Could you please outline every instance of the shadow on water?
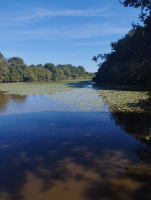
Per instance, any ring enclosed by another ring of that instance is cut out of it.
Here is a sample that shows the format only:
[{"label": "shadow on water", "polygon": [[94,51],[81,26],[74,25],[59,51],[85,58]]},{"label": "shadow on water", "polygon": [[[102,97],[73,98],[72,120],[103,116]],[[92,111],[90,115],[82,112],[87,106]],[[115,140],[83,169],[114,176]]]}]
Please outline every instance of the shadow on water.
[{"label": "shadow on water", "polygon": [[[142,154],[142,147],[150,155],[150,140],[144,139],[148,135],[150,116],[146,114],[135,115],[135,113],[120,113],[102,114],[98,112],[94,113],[83,113],[55,112],[47,112],[24,114],[20,114],[4,116],[0,116],[1,125],[0,128],[0,161],[0,188],[1,194],[0,199],[23,200],[32,200],[34,195],[35,200],[46,199],[75,199],[84,200],[88,199],[93,200],[111,199],[122,200],[130,199],[137,200],[149,200],[151,196],[150,186],[151,188],[151,175],[150,160]],[[116,126],[120,126],[119,130]]]},{"label": "shadow on water", "polygon": [[139,156],[142,162],[142,165],[138,165],[133,163],[131,163],[129,167],[126,167],[125,171],[126,177],[128,177],[132,180],[138,182],[136,183],[140,183],[140,185],[139,189],[135,191],[132,197],[134,197],[131,199],[144,199],[146,200],[151,199],[151,193],[150,189],[151,185],[151,137],[151,113],[127,113],[121,112],[119,113],[111,113],[111,119],[115,121],[116,126],[118,126],[127,133],[131,136],[136,138],[136,139],[140,141],[140,144],[136,146],[129,150],[129,153],[134,153],[134,154]]},{"label": "shadow on water", "polygon": [[131,135],[131,136],[135,136],[135,138],[139,138],[143,139],[144,137],[145,141],[147,137],[148,138],[151,133],[151,113],[139,113],[129,112],[131,113],[125,112],[112,112],[111,115],[111,119],[115,121],[116,126],[118,126],[127,133]]},{"label": "shadow on water", "polygon": [[92,87],[92,81],[78,81],[80,82],[67,83],[65,84],[69,87],[76,88],[87,88]]},{"label": "shadow on water", "polygon": [[151,94],[151,87],[149,86],[143,86],[127,85],[109,85],[105,84],[104,86],[104,84],[100,84],[94,83],[93,86],[95,89],[108,90],[124,91],[150,91]]},{"label": "shadow on water", "polygon": [[[117,154],[117,159],[113,155],[114,164],[119,158],[119,162],[116,167],[112,169],[113,174],[118,168],[122,171],[120,167],[121,163],[125,165],[125,169],[123,171],[124,175],[120,176],[120,173],[115,174],[117,175],[116,179],[112,180],[103,181],[95,181],[90,184],[85,194],[88,199],[101,199],[128,200],[126,199],[141,200],[141,199],[150,200],[151,198],[151,189],[150,191],[151,183],[151,142],[149,137],[151,133],[150,131],[151,129],[151,114],[147,113],[126,113],[122,112],[118,113],[111,113],[111,120],[115,121],[116,126],[119,126],[121,130],[123,130],[131,136],[136,138],[141,143],[133,148],[129,149],[129,153],[137,155],[141,160],[141,164],[136,163],[129,160],[129,164],[125,162],[125,163],[120,158],[119,154]],[[110,161],[113,159],[112,158],[108,159],[107,158],[109,166],[113,164]],[[101,159],[102,165],[105,161]],[[111,167],[106,166],[108,170]]]},{"label": "shadow on water", "polygon": [[115,121],[116,126],[118,126],[127,133],[131,136],[134,137],[141,142],[140,144],[133,148],[132,148],[130,153],[133,152],[141,158],[142,162],[143,162],[151,164],[151,122],[151,113],[111,113],[111,119]]},{"label": "shadow on water", "polygon": [[144,100],[144,99],[139,100],[139,102],[137,103],[128,103],[127,105],[134,108],[137,107],[139,107],[145,110],[146,111],[151,113],[151,98],[150,97],[151,93],[149,91],[146,95],[148,96],[148,98]]}]

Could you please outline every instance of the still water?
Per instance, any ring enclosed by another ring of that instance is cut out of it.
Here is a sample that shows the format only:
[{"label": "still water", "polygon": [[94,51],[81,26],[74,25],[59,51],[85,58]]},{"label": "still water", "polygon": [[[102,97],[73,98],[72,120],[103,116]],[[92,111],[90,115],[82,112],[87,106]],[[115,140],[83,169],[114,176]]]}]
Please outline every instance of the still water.
[{"label": "still water", "polygon": [[9,94],[1,91],[0,94],[0,200],[98,200],[151,200],[151,144],[150,140],[151,130],[151,115],[148,110],[142,112],[138,111],[120,111],[116,109],[111,109],[109,104],[105,104],[97,93],[98,87],[96,91],[90,82],[80,85],[75,83],[70,91],[54,92],[54,94],[36,95],[29,95]]}]

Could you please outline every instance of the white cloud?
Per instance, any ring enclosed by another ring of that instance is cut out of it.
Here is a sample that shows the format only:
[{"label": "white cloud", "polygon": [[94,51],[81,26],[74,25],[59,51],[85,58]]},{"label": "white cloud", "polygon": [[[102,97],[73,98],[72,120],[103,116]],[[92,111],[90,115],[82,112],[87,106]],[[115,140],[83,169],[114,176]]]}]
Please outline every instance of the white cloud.
[{"label": "white cloud", "polygon": [[130,26],[115,26],[107,24],[84,24],[86,25],[82,25],[76,26],[78,25],[66,26],[62,26],[49,28],[43,29],[29,30],[25,31],[27,30],[20,31],[22,30],[10,30],[6,32],[7,31],[1,31],[1,39],[6,40],[13,40],[11,41],[20,40],[40,39],[47,40],[65,40],[78,39],[91,38],[103,36],[108,36],[122,34],[124,35],[125,34],[130,30]]},{"label": "white cloud", "polygon": [[81,26],[71,26],[69,27],[67,26],[55,28],[47,29],[32,31],[24,32],[25,35],[35,38],[42,38],[51,39],[52,36],[52,39],[59,39],[60,37],[66,39],[72,39],[89,38],[103,36],[120,34],[124,34],[128,32],[129,28],[129,27],[108,26],[99,25],[85,25]]},{"label": "white cloud", "polygon": [[42,9],[36,12],[37,16],[38,16],[43,18],[44,17],[59,17],[57,16],[64,17],[72,17],[70,16],[77,17],[90,17],[107,16],[117,16],[116,13],[106,12],[107,10],[107,8],[103,8],[105,9],[95,9],[79,10],[62,10],[54,11]]},{"label": "white cloud", "polygon": [[[4,13],[6,14],[0,13],[0,18],[4,19],[0,22],[1,27],[2,26],[15,26],[28,24],[37,22],[46,19],[44,18],[60,17],[122,17],[122,18],[127,16],[122,14],[117,13],[114,11],[109,11],[111,10],[107,7],[100,9],[94,9],[76,10],[61,10],[47,9],[43,9],[35,8],[27,10],[23,10],[9,13]],[[131,14],[129,13],[130,14],[126,17],[129,17],[133,15],[131,12]]]},{"label": "white cloud", "polygon": [[98,46],[103,45],[108,45],[112,42],[110,41],[97,41],[93,42],[85,42],[77,43],[73,43],[69,46],[95,46],[100,45]]}]

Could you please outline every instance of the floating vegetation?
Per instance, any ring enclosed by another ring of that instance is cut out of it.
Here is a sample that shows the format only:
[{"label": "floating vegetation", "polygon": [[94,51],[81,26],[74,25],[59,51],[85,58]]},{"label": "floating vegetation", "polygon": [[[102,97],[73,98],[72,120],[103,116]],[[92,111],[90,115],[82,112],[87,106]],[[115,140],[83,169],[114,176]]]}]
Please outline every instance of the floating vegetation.
[{"label": "floating vegetation", "polygon": [[108,90],[97,90],[97,92],[104,103],[108,105],[112,111],[117,111],[122,112],[126,111],[131,112],[142,112],[147,110],[151,110],[151,104],[146,105],[148,101],[147,92],[126,91]]},{"label": "floating vegetation", "polygon": [[68,84],[64,83],[59,84],[41,83],[6,83],[0,84],[0,90],[6,92],[10,94],[29,95],[45,95],[50,98],[58,102],[64,104],[68,104],[72,108],[76,110],[98,111],[105,112],[110,110],[114,111],[123,112],[142,112],[151,110],[151,102],[148,96],[147,92],[126,91],[110,90],[95,90],[92,88],[87,87],[86,81],[82,88],[81,86],[81,82]]},{"label": "floating vegetation", "polygon": [[69,91],[72,89],[64,84],[58,84],[40,83],[2,83],[4,84],[0,84],[0,90],[3,91],[4,91],[10,94],[28,95],[40,95],[49,94],[49,95],[53,94],[58,91]]},{"label": "floating vegetation", "polygon": [[95,90],[83,88],[78,88],[80,89],[74,89],[71,91],[61,92],[57,92],[54,94],[50,96],[47,97],[52,98],[55,100],[60,103],[69,104],[71,108],[73,108],[77,110],[79,109],[81,110],[98,111],[104,112],[108,111],[108,109],[101,100],[99,96]]}]

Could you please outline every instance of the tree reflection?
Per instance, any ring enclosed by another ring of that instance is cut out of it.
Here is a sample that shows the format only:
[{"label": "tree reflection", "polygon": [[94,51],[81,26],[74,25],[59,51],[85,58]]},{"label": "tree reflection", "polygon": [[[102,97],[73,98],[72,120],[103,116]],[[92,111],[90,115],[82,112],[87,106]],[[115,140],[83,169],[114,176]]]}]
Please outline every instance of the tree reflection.
[{"label": "tree reflection", "polygon": [[[133,112],[134,116],[128,113],[111,113],[112,120],[126,132],[135,138],[139,141],[139,146],[135,146],[135,141],[128,153],[123,146],[121,149],[116,142],[116,148],[111,145],[116,139],[116,127],[111,126],[110,138],[108,137],[109,143],[102,139],[108,135],[110,124],[106,121],[102,122],[102,113],[82,113],[44,112],[36,114],[19,114],[8,116],[0,117],[2,123],[7,122],[1,129],[0,142],[0,189],[1,193],[0,200],[8,199],[13,200],[30,200],[34,199],[39,200],[44,199],[71,200],[99,200],[107,199],[112,200],[128,200],[126,199],[136,200],[149,199],[151,194],[150,189],[151,185],[150,181],[151,173],[150,163],[143,159],[141,147],[149,149],[150,145],[145,135],[146,127],[150,120],[148,114],[145,121],[141,123],[141,120],[145,118],[145,115],[141,113],[138,117]],[[142,162],[136,162],[128,156],[132,151],[140,157]],[[119,129],[120,135],[125,134]],[[106,123],[105,128],[102,127]],[[8,130],[6,126],[10,126]]]},{"label": "tree reflection", "polygon": [[115,121],[116,126],[118,126],[123,130],[129,134],[138,138],[139,140],[140,138],[143,139],[143,137],[146,141],[146,137],[149,136],[150,132],[151,124],[150,125],[151,119],[151,114],[149,113],[143,112],[145,113],[123,112],[112,112],[111,115],[111,119]]},{"label": "tree reflection", "polygon": [[4,92],[0,91],[0,113],[6,110],[7,106],[10,100],[11,101],[12,100],[17,103],[21,103],[25,102],[27,97],[25,96],[23,96],[15,94],[7,94]]},{"label": "tree reflection", "polygon": [[7,105],[8,100],[9,102],[10,96],[5,94],[2,92],[0,92],[0,112],[4,110],[5,110],[5,109]]}]

